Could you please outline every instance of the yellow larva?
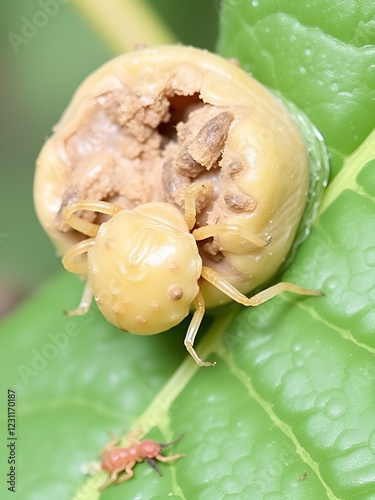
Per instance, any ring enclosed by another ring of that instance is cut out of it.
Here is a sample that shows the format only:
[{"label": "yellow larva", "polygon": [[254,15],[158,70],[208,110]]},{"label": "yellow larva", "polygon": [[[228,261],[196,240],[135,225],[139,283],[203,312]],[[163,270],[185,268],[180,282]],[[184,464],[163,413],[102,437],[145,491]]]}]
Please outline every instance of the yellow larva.
[{"label": "yellow larva", "polygon": [[121,329],[138,334],[152,334],[169,329],[187,316],[192,306],[196,308],[184,342],[188,350],[199,365],[211,365],[198,357],[192,346],[206,308],[233,300],[248,305],[257,305],[285,290],[314,296],[319,293],[287,283],[279,283],[249,299],[243,295],[271,278],[284,262],[292,246],[306,202],[309,179],[308,159],[305,145],[296,126],[282,105],[256,81],[231,62],[202,50],[180,46],[165,46],[137,50],[112,60],[92,75],[82,84],[51,138],[46,143],[38,159],[35,183],[35,204],[41,222],[61,253],[66,268],[87,278],[85,292],[79,308],[71,314],[85,313],[93,296],[104,316]]}]

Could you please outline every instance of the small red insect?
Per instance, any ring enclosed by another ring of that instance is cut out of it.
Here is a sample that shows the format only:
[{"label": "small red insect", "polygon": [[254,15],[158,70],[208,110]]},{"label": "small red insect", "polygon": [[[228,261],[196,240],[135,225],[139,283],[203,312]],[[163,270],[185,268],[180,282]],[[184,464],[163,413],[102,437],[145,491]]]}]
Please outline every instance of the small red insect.
[{"label": "small red insect", "polygon": [[[102,469],[111,473],[111,477],[98,488],[102,490],[115,481],[118,485],[119,484],[133,477],[134,473],[133,469],[136,464],[144,460],[152,466],[156,470],[159,475],[163,475],[161,471],[154,459],[163,462],[167,462],[184,457],[184,454],[178,454],[171,456],[163,456],[161,453],[162,448],[168,447],[178,442],[182,437],[182,435],[173,441],[165,444],[159,443],[149,439],[144,440],[132,439],[130,447],[122,447],[116,446],[120,440],[117,436],[109,443],[104,447],[99,456],[103,458],[101,465]],[[118,475],[123,471],[127,472],[118,479]]]}]

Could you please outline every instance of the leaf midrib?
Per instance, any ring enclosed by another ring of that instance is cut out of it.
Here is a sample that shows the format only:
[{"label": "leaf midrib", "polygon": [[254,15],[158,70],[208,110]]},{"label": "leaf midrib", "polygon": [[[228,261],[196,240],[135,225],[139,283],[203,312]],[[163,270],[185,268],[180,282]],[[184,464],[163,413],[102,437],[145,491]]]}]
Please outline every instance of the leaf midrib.
[{"label": "leaf midrib", "polygon": [[[318,314],[316,310],[311,307],[306,306],[299,301],[297,302],[293,302],[293,305],[308,313],[311,317],[313,319],[319,322],[323,325],[329,328],[337,333],[345,340],[350,341],[358,347],[372,354],[375,354],[375,348],[373,348],[356,340],[350,332],[351,331],[339,327],[333,324]],[[283,299],[291,303],[291,299],[285,298]]]}]

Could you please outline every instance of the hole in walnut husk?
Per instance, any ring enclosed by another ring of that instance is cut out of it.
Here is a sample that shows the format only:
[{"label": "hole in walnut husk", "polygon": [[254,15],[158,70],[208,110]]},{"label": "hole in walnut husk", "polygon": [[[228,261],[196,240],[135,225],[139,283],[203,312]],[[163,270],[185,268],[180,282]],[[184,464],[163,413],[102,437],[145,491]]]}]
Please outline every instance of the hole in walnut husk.
[{"label": "hole in walnut husk", "polygon": [[[196,227],[215,223],[227,214],[232,215],[243,207],[247,210],[255,209],[256,203],[234,186],[235,172],[241,172],[241,163],[228,152],[223,156],[227,137],[236,115],[236,110],[223,106],[219,107],[205,103],[200,99],[198,90],[186,95],[183,88],[176,89],[167,87],[157,96],[139,95],[120,81],[117,88],[97,96],[79,128],[65,142],[66,158],[70,173],[55,221],[55,228],[64,233],[72,230],[61,218],[62,210],[68,203],[77,199],[92,199],[112,202],[131,210],[139,204],[156,201],[166,201],[176,206],[184,213],[184,190],[193,183],[201,183],[203,187],[196,199],[197,220]],[[222,260],[223,256],[214,238],[199,245],[204,261],[208,264],[213,260]],[[80,216],[93,222],[103,222],[103,216],[83,211]]]}]

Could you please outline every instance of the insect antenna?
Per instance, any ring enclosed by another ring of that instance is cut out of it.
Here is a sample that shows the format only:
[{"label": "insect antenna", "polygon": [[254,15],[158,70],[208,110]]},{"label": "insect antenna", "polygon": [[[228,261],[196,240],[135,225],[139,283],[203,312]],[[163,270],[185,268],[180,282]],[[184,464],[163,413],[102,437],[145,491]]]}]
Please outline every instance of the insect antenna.
[{"label": "insect antenna", "polygon": [[174,440],[168,443],[160,443],[158,444],[162,447],[160,448],[165,448],[177,443],[178,442],[183,438],[184,434],[182,434]]},{"label": "insect antenna", "polygon": [[160,476],[162,476],[162,472],[157,463],[151,458],[145,457],[145,461],[152,467],[154,468],[159,475]]}]

